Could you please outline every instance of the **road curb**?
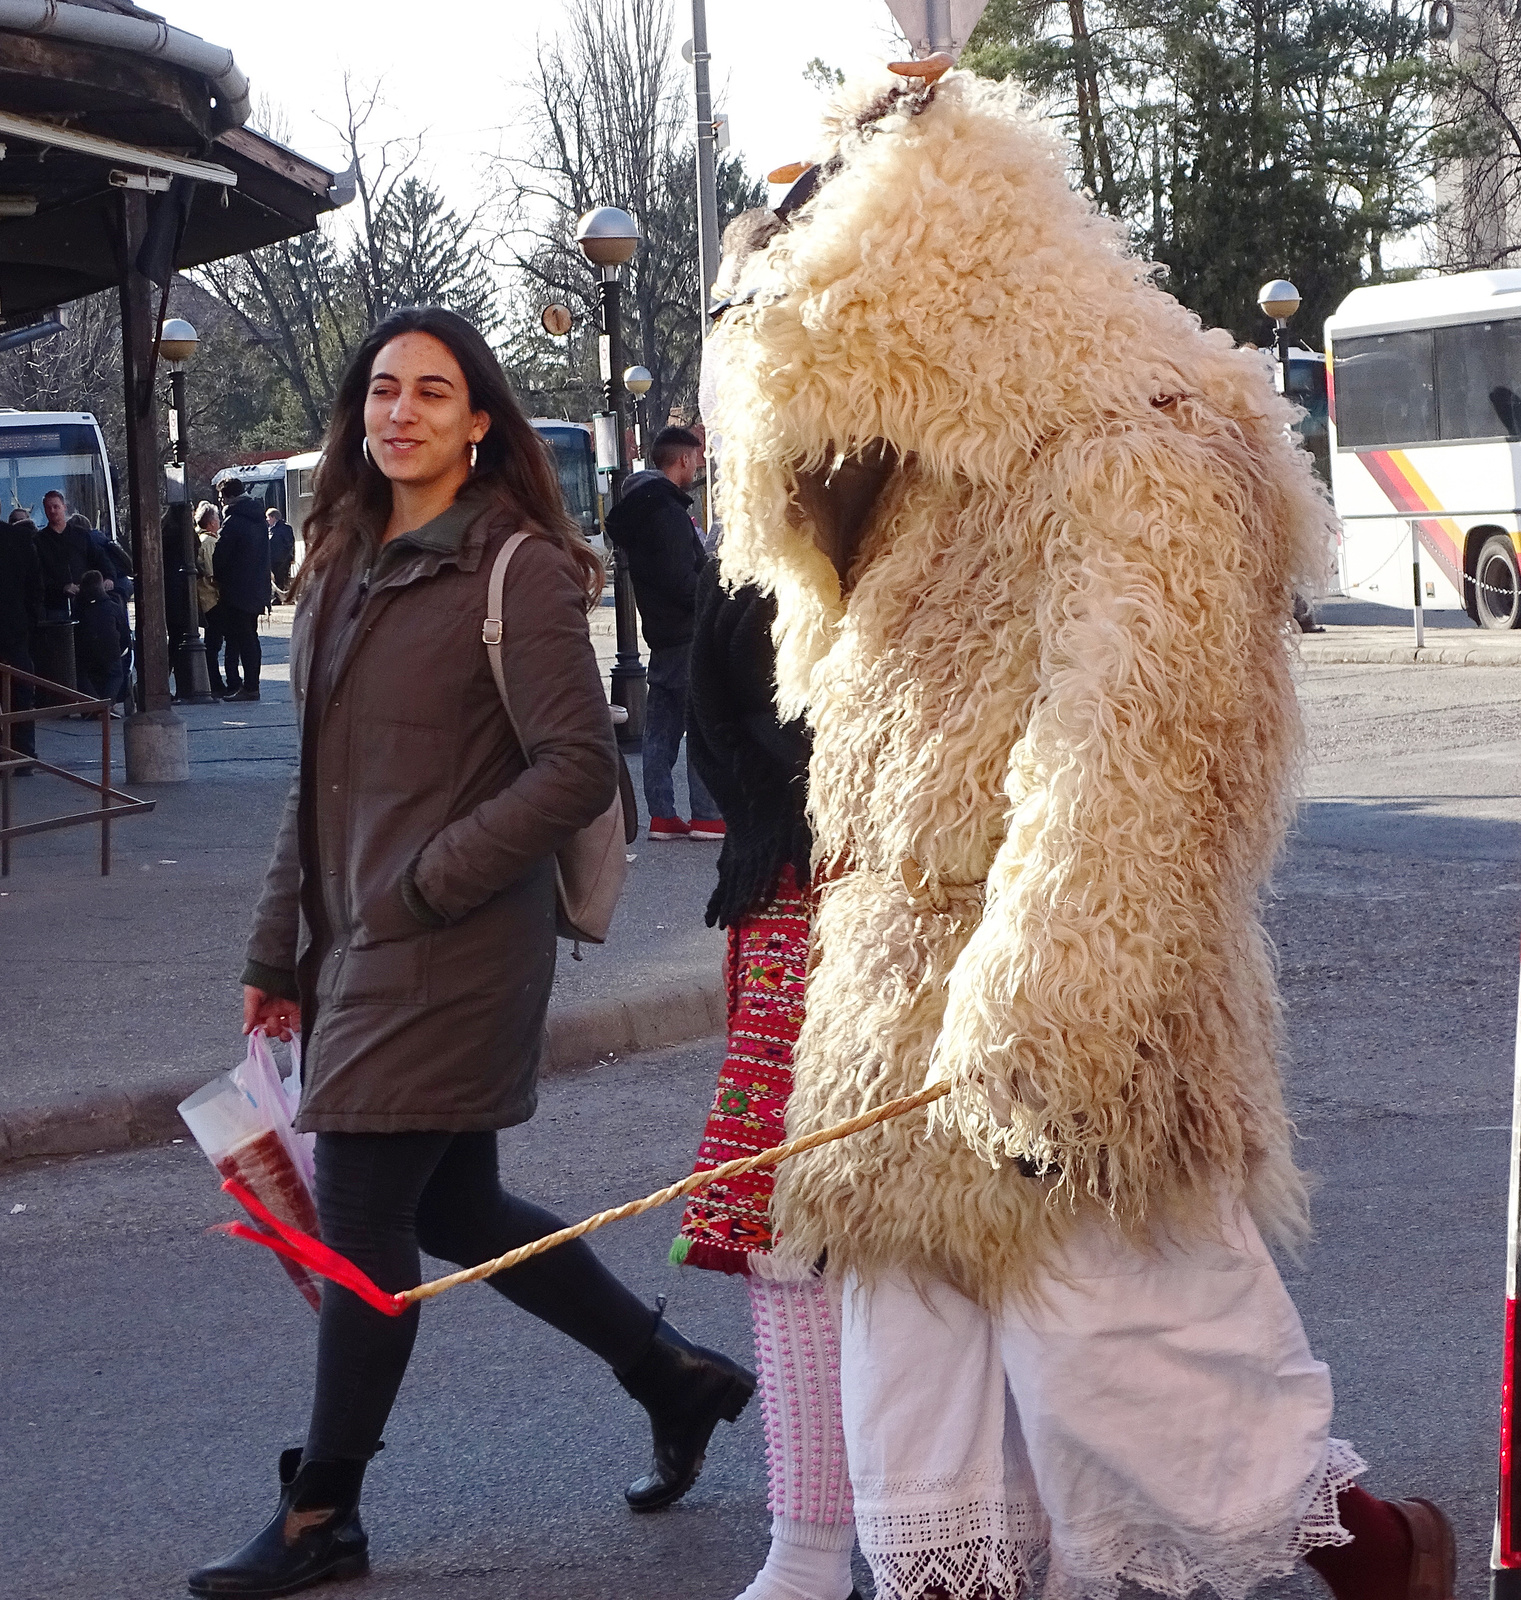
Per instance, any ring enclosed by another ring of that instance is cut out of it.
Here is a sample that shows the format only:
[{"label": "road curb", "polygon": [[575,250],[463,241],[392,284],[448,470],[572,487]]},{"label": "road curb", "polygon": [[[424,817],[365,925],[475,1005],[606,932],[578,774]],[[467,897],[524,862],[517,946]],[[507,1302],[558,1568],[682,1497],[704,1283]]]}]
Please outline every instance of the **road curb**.
[{"label": "road curb", "polygon": [[1459,666],[1521,667],[1521,644],[1481,649],[1460,645],[1427,645],[1419,648],[1411,644],[1343,644],[1319,638],[1307,638],[1300,641],[1300,659],[1308,665],[1351,664],[1427,664]]},{"label": "road curb", "polygon": [[[548,1075],[587,1065],[601,1058],[660,1048],[722,1033],[727,1023],[723,982],[717,977],[644,990],[635,996],[589,1001],[550,1010],[543,1073]],[[162,1142],[185,1132],[175,1108],[209,1079],[203,1072],[137,1091],[79,1094],[57,1104],[0,1114],[0,1164],[35,1158],[113,1151]]]}]

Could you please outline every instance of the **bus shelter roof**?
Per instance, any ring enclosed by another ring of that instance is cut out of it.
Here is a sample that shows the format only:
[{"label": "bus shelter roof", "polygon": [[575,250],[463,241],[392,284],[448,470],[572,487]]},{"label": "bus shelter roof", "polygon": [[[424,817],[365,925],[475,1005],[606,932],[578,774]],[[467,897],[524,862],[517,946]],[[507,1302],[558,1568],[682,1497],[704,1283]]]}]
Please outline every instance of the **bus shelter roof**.
[{"label": "bus shelter roof", "polygon": [[[229,105],[213,79],[146,46],[95,43],[86,37],[58,37],[24,25],[26,10],[0,0],[0,328],[14,328],[67,301],[121,283],[123,275],[121,190],[148,189],[150,212],[175,207],[163,265],[184,269],[310,231],[320,216],[351,198],[353,188],[318,164],[240,124],[242,107]],[[154,34],[192,39],[122,0],[57,0],[53,14],[103,13]]]}]

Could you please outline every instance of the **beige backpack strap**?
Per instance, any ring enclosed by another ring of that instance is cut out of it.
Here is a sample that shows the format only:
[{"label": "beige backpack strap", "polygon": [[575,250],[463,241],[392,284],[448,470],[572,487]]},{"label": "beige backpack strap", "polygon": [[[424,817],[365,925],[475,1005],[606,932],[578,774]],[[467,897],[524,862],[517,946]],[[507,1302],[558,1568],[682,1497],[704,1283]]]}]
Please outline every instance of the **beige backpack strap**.
[{"label": "beige backpack strap", "polygon": [[501,547],[495,559],[489,578],[487,598],[487,611],[482,630],[482,637],[499,694],[514,735],[522,747],[522,735],[514,714],[506,684],[502,656],[504,600],[506,572],[512,558],[520,547],[530,536],[526,531],[519,531],[510,536]]}]

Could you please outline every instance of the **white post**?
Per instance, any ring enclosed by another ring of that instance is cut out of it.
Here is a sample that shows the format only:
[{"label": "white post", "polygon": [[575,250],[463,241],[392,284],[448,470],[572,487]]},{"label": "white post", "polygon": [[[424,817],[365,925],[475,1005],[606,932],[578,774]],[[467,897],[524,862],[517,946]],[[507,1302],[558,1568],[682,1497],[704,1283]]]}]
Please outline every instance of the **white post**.
[{"label": "white post", "polygon": [[1417,519],[1410,519],[1409,526],[1410,530],[1413,577],[1413,617],[1416,647],[1421,648],[1424,644],[1424,624],[1419,533],[1419,525]]}]

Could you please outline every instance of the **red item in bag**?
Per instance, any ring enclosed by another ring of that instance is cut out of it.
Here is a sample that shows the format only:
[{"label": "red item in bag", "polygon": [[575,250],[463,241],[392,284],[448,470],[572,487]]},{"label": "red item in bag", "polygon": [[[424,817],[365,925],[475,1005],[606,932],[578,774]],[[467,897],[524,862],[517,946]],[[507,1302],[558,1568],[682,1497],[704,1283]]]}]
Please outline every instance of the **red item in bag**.
[{"label": "red item in bag", "polygon": [[[235,1180],[252,1192],[277,1219],[300,1231],[317,1237],[320,1228],[311,1193],[297,1170],[284,1140],[272,1129],[245,1139],[215,1160],[214,1165],[223,1178]],[[280,1263],[315,1311],[320,1308],[320,1291],[316,1280],[306,1268],[282,1256]]]},{"label": "red item in bag", "polygon": [[[303,1234],[318,1235],[319,1223],[304,1160],[310,1143],[291,1128],[290,1095],[263,1040],[256,1036],[250,1041],[248,1062],[212,1082],[182,1103],[178,1110],[208,1159],[225,1180],[232,1180],[281,1223]],[[314,1310],[320,1309],[320,1280],[304,1263],[282,1256],[281,1265]]]}]

